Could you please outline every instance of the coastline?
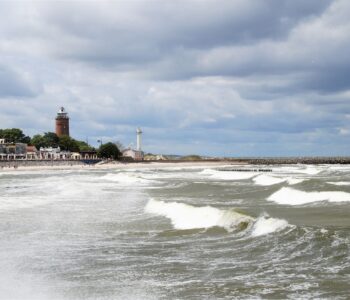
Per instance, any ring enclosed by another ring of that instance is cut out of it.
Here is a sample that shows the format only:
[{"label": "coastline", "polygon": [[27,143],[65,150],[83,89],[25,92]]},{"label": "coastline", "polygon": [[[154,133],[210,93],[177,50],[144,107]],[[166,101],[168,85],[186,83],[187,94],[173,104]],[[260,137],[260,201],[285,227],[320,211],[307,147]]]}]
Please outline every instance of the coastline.
[{"label": "coastline", "polygon": [[121,162],[113,161],[100,164],[89,165],[82,162],[78,161],[74,164],[70,164],[67,162],[60,164],[59,160],[51,164],[45,163],[41,164],[31,165],[18,164],[12,161],[9,167],[8,164],[1,164],[4,162],[0,162],[0,172],[9,172],[25,170],[26,171],[56,170],[68,170],[72,169],[75,170],[80,169],[89,170],[118,169],[158,169],[176,167],[185,168],[208,167],[216,167],[232,165],[232,166],[239,165],[247,165],[247,163],[233,162],[225,160],[219,161],[191,161],[183,162],[185,161],[176,162],[172,161],[160,162]]},{"label": "coastline", "polygon": [[299,157],[295,158],[247,158],[225,159],[193,160],[177,160],[155,161],[126,162],[114,161],[110,161],[93,164],[87,164],[79,160],[73,160],[27,161],[23,160],[5,161],[0,161],[0,172],[9,172],[19,170],[52,170],[75,169],[89,169],[93,170],[106,169],[139,169],[148,168],[153,169],[175,167],[187,168],[206,167],[234,166],[253,165],[274,165],[297,164],[306,164],[310,165],[327,164],[350,164],[350,157]]}]

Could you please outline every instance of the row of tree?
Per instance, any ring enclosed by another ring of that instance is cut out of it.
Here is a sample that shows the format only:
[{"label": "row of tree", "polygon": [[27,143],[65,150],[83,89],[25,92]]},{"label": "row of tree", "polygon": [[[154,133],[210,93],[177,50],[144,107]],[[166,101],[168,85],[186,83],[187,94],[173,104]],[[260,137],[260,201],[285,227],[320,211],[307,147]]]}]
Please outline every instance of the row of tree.
[{"label": "row of tree", "polygon": [[38,150],[42,147],[55,147],[55,148],[59,146],[61,150],[74,152],[93,151],[97,151],[98,156],[102,158],[107,158],[120,159],[121,153],[117,145],[113,143],[109,143],[103,144],[102,143],[98,150],[91,146],[87,143],[83,141],[76,140],[68,136],[62,136],[58,137],[55,133],[51,132],[47,132],[42,135],[38,134],[33,136],[32,138],[24,134],[21,129],[15,128],[10,129],[0,129],[0,138],[5,139],[10,143],[24,143],[30,145],[34,145]]},{"label": "row of tree", "polygon": [[62,136],[58,137],[55,133],[51,132],[47,132],[42,135],[36,134],[38,135],[34,135],[31,139],[30,144],[34,145],[38,150],[42,147],[57,147],[59,146],[61,150],[69,151],[73,152],[90,151],[96,150],[95,149],[83,141],[76,140],[68,136]]},{"label": "row of tree", "polygon": [[23,133],[21,129],[13,128],[11,129],[0,129],[0,138],[5,139],[6,139],[7,142],[12,143],[23,143],[30,144],[31,140],[31,138]]}]

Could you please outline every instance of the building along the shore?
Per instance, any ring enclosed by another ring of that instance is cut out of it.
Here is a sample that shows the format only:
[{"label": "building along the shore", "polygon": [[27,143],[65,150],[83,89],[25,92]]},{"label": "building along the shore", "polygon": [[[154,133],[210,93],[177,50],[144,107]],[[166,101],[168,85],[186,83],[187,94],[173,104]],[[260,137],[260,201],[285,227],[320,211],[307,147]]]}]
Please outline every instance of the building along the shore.
[{"label": "building along the shore", "polygon": [[142,148],[142,132],[141,128],[137,128],[136,133],[137,134],[136,139],[137,145],[136,150],[131,148],[131,147],[122,151],[122,154],[123,158],[129,159],[137,161],[141,161],[144,160],[144,153],[141,148]]},{"label": "building along the shore", "polygon": [[0,139],[0,159],[3,160],[12,160],[25,159],[26,157],[26,149],[27,145],[23,143],[6,143],[6,139]]}]

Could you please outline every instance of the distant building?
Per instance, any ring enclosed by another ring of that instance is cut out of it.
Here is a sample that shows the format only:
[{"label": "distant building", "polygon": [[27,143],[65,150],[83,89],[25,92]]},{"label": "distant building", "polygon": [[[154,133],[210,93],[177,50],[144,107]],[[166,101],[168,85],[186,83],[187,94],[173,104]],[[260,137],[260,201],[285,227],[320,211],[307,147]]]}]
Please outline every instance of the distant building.
[{"label": "distant building", "polygon": [[94,160],[98,159],[97,152],[98,151],[93,150],[89,150],[91,151],[81,151],[80,153],[81,159],[88,160]]},{"label": "distant building", "polygon": [[72,152],[71,155],[71,159],[78,160],[98,160],[97,151],[93,150],[90,151]]},{"label": "distant building", "polygon": [[1,139],[0,142],[0,160],[10,160],[25,159],[26,155],[26,147],[27,145],[23,143],[6,143],[5,139]]},{"label": "distant building", "polygon": [[156,155],[151,154],[147,154],[144,156],[144,160],[150,161],[153,160],[168,160],[168,158],[161,154],[154,154]]},{"label": "distant building", "polygon": [[60,147],[55,148],[53,147],[46,147],[48,148],[41,147],[39,151],[40,152],[39,155],[40,159],[47,160],[61,160],[70,159],[71,157],[71,152],[67,151],[62,151],[61,152]]},{"label": "distant building", "polygon": [[56,135],[60,137],[61,136],[65,135],[69,136],[69,118],[67,113],[64,108],[65,107],[61,107],[57,114],[56,119],[56,125],[55,127],[56,131]]},{"label": "distant building", "polygon": [[142,132],[141,128],[137,128],[136,133],[136,139],[137,145],[136,150],[129,148],[122,151],[122,154],[123,158],[130,159],[137,161],[145,160],[144,159],[144,153],[141,149],[142,145],[141,144],[142,140],[141,139]]},{"label": "distant building", "polygon": [[29,160],[35,160],[39,159],[39,152],[35,146],[28,146],[27,144],[26,151],[26,159]]},{"label": "distant building", "polygon": [[129,148],[122,151],[122,156],[128,158],[130,158],[134,160],[139,161],[144,159],[144,153],[142,151],[134,150]]}]

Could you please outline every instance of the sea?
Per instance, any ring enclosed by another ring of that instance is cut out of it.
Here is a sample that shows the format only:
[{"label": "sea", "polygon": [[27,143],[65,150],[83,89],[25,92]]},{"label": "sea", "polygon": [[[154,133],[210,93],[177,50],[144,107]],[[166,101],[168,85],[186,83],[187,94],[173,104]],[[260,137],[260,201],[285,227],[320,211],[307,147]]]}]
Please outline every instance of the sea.
[{"label": "sea", "polygon": [[119,169],[88,168],[59,170],[0,170],[0,299],[252,299],[350,299],[350,165],[284,165],[262,166],[247,165],[167,166],[159,167],[154,166]]}]

